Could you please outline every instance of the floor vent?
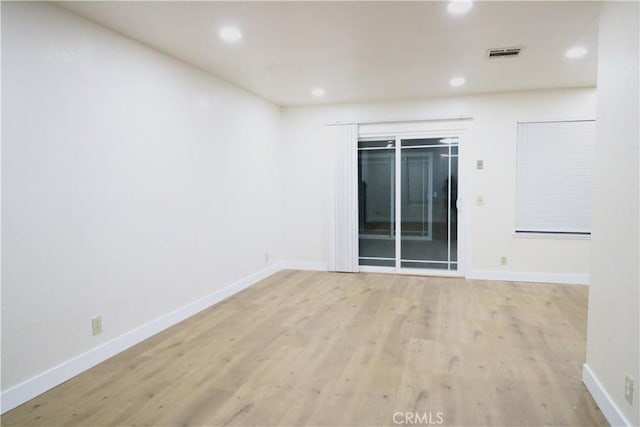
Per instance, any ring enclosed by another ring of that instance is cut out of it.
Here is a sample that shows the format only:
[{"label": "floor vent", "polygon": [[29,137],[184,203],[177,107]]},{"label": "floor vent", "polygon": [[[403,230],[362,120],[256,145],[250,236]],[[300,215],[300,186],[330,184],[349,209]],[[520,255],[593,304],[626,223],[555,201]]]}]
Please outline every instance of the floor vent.
[{"label": "floor vent", "polygon": [[487,52],[487,56],[489,59],[493,59],[507,57],[514,57],[519,56],[522,50],[522,47],[512,47],[508,48],[501,48],[489,49]]}]

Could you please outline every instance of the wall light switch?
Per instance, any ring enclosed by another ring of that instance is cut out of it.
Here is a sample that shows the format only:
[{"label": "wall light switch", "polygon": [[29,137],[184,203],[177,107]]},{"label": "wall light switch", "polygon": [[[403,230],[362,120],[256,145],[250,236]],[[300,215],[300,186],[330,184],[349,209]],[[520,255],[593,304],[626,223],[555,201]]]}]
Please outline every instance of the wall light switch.
[{"label": "wall light switch", "polygon": [[484,197],[482,195],[478,195],[476,199],[476,204],[479,206],[483,206],[484,204]]},{"label": "wall light switch", "polygon": [[483,160],[477,160],[476,167],[478,170],[482,170],[484,165],[483,164]]}]

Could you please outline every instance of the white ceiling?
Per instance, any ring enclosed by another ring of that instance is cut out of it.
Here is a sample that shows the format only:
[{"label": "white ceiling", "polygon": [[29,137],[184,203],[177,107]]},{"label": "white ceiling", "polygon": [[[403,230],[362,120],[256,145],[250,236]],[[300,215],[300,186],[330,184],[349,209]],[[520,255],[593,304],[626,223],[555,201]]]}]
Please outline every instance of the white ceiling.
[{"label": "white ceiling", "polygon": [[[596,80],[597,21],[599,10],[598,2],[567,1],[499,2],[475,2],[470,12],[461,16],[449,15],[446,2],[238,2],[61,2],[66,8],[153,47],[197,66],[280,105],[395,100],[456,94],[566,87],[595,86]],[[229,23],[239,26],[245,36],[239,44],[229,45],[219,39],[218,30]],[[525,46],[520,58],[486,59],[487,48]],[[590,52],[580,60],[569,60],[563,55],[568,48],[577,44],[585,46]],[[465,75],[468,84],[459,88],[449,87],[448,80],[455,75]],[[321,101],[310,96],[310,89],[316,86],[324,87],[327,93]]]}]

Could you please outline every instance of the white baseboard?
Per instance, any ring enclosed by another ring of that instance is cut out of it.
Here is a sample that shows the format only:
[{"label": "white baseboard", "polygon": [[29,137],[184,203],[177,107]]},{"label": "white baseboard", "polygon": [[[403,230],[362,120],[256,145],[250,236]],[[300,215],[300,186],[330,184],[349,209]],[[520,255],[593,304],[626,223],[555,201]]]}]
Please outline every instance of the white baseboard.
[{"label": "white baseboard", "polygon": [[241,279],[223,288],[128,332],[35,376],[2,392],[0,396],[1,413],[8,411],[85,371],[115,355],[172,326],[225,299],[276,273],[281,270],[281,263],[276,263],[258,272]]},{"label": "white baseboard", "polygon": [[583,364],[583,382],[596,402],[606,419],[612,427],[630,427],[633,425],[626,418],[615,403],[587,364]]},{"label": "white baseboard", "polygon": [[296,270],[319,271],[328,271],[328,266],[326,263],[318,262],[293,261],[283,261],[281,264],[282,269]]},{"label": "white baseboard", "polygon": [[545,283],[562,284],[573,284],[588,285],[590,280],[588,274],[575,274],[553,273],[525,272],[475,270],[474,270],[466,274],[465,278],[469,279],[484,280],[493,280],[517,282]]}]

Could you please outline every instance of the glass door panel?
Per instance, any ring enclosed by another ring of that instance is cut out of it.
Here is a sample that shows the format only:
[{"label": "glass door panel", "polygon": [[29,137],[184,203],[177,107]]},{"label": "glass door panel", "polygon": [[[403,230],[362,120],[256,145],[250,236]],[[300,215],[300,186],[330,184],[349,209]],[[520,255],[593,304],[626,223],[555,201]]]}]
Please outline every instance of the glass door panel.
[{"label": "glass door panel", "polygon": [[377,141],[359,141],[358,158],[358,176],[359,188],[358,195],[359,227],[359,265],[395,267],[396,254],[395,183],[395,140],[381,140]]},{"label": "glass door panel", "polygon": [[401,268],[411,268],[457,270],[457,138],[406,139],[401,141],[401,252]]}]

